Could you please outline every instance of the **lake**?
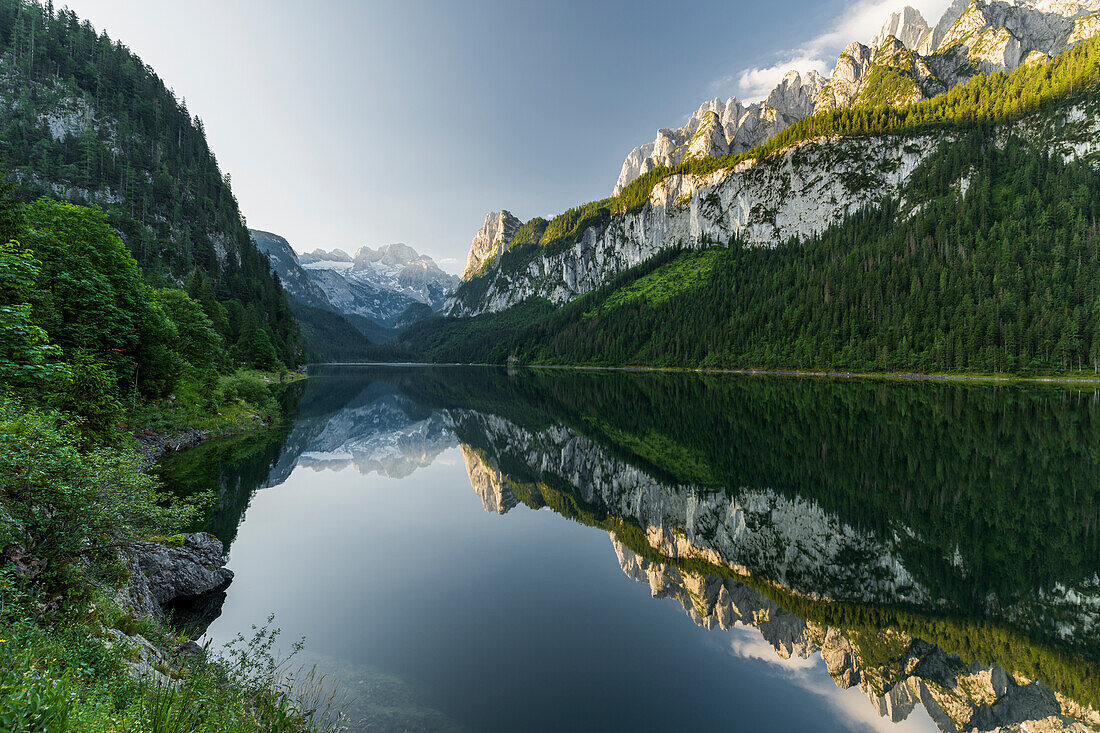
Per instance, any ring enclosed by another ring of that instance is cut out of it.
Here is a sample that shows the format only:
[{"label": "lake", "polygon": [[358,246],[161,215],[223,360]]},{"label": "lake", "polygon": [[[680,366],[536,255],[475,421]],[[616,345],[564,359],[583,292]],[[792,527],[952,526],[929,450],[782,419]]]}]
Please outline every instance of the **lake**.
[{"label": "lake", "polygon": [[164,480],[177,493],[214,489],[218,497],[202,526],[224,541],[235,579],[207,633],[217,646],[274,616],[285,643],[306,638],[300,660],[341,681],[353,730],[569,731],[722,729],[822,731],[1089,730],[1100,728],[1100,402],[1094,390],[682,374],[442,367],[319,367],[286,395],[288,420],[279,430],[214,442],[164,459]]}]

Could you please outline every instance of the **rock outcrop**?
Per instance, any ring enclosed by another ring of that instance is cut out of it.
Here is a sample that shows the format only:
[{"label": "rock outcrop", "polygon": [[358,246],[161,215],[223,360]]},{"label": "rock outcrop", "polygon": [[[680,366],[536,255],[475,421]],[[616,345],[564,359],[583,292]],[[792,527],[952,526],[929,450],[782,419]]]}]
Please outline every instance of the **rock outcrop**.
[{"label": "rock outcrop", "polygon": [[193,600],[223,590],[232,581],[233,572],[226,568],[221,541],[207,533],[184,534],[179,546],[151,541],[134,543],[119,554],[131,574],[130,583],[119,591],[119,600],[123,606],[131,609],[137,617],[144,616],[156,619],[166,619],[166,607],[177,602]]},{"label": "rock outcrop", "polygon": [[636,148],[626,158],[612,195],[616,195],[635,178],[658,166],[671,166],[691,157],[717,157],[749,150],[812,112],[815,99],[825,84],[825,79],[815,71],[804,75],[792,70],[763,102],[745,104],[734,97],[724,101],[716,98],[702,104],[684,127],[676,129],[661,129],[653,142]]},{"label": "rock outcrop", "polygon": [[891,14],[882,28],[872,41],[870,46],[878,48],[889,36],[896,38],[909,49],[917,50],[926,37],[932,33],[932,29],[918,9],[907,6],[900,12]]},{"label": "rock outcrop", "polygon": [[462,279],[468,279],[480,271],[483,266],[497,257],[505,251],[522,224],[519,219],[506,210],[491,212],[487,215],[483,226],[475,235],[471,244],[466,264],[462,274]]}]

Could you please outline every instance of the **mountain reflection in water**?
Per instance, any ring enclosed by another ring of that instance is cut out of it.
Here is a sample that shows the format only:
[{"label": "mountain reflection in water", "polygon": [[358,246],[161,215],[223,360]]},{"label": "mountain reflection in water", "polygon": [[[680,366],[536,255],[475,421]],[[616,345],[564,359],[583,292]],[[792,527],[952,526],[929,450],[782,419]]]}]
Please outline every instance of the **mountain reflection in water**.
[{"label": "mountain reflection in water", "polygon": [[1100,406],[1092,391],[673,375],[446,368],[328,368],[317,369],[297,404],[297,417],[282,432],[209,445],[168,459],[165,479],[181,493],[216,485],[219,498],[205,525],[230,545],[256,490],[282,484],[295,470],[342,471],[404,479],[458,446],[472,487],[487,512],[504,515],[521,506],[543,509],[608,533],[622,571],[658,598],[674,598],[697,625],[738,634],[730,648],[767,649],[778,660],[820,659],[838,688],[860,690],[883,721],[905,721],[919,705],[942,731],[1100,729]]}]

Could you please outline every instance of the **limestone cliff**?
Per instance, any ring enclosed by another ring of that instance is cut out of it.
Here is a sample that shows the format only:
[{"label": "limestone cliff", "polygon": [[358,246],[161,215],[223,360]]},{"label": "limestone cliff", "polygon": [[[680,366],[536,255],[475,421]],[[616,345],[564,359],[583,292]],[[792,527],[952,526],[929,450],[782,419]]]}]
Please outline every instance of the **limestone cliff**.
[{"label": "limestone cliff", "polygon": [[[741,239],[751,245],[771,246],[791,238],[804,239],[840,222],[856,210],[897,198],[915,167],[939,146],[952,142],[950,134],[812,140],[762,161],[748,160],[740,166],[698,176],[673,175],[654,188],[644,209],[611,217],[610,223],[583,230],[568,248],[552,247],[518,269],[503,270],[498,263],[520,223],[505,212],[490,214],[472,246],[463,279],[484,278],[471,298],[460,290],[444,309],[460,317],[498,311],[536,295],[559,305],[595,288],[668,247]],[[853,41],[840,56],[829,81],[815,73],[791,72],[766,100],[747,105],[736,99],[705,101],[682,128],[658,130],[655,140],[630,151],[614,189],[615,196],[645,172],[690,160],[745,153],[810,114],[851,106],[906,105],[936,96],[978,74],[1013,69],[1022,64],[1042,63],[1070,46],[1100,32],[1100,0],[956,0],[933,27],[912,7],[891,16],[869,46]],[[1050,145],[1057,151],[1072,149],[1083,155],[1098,149],[1097,125],[1093,124],[1079,140],[1056,129],[1047,130]],[[1085,113],[1095,118],[1095,108],[1069,110],[1067,117]],[[1039,124],[1027,120],[1014,126],[1017,133]]]}]

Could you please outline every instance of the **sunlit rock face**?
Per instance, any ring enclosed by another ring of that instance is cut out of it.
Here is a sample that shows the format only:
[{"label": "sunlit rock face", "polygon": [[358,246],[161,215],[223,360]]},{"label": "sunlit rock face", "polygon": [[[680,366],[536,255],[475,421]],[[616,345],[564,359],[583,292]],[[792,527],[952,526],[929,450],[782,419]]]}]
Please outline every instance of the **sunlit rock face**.
[{"label": "sunlit rock face", "polygon": [[779,659],[810,658],[819,654],[837,687],[861,689],[880,716],[900,723],[922,704],[942,731],[1090,731],[1100,726],[1100,712],[1057,694],[1040,682],[1014,677],[998,667],[974,667],[932,645],[894,630],[856,632],[801,620],[738,581],[692,574],[639,557],[611,533],[612,545],[625,575],[650,587],[653,597],[677,599],[691,619],[704,628],[728,630],[746,626],[755,629]]},{"label": "sunlit rock face", "polygon": [[472,487],[481,500],[485,511],[501,515],[505,514],[517,505],[518,501],[509,488],[501,471],[480,453],[466,445],[462,445],[461,450]]},{"label": "sunlit rock face", "polygon": [[[891,100],[901,105],[937,94],[969,79],[974,73],[1014,69],[1036,52],[1045,60],[1100,31],[1097,0],[1066,2],[1054,0],[1011,0],[1005,1],[955,0],[932,29],[919,11],[909,6],[891,14],[868,46],[855,40],[843,51],[828,80],[815,71],[801,73],[792,70],[764,101],[747,104],[735,98],[705,102],[682,128],[659,130],[655,141],[634,149],[625,160],[612,195],[617,195],[632,181],[655,167],[674,165],[688,158],[746,152],[809,114],[857,104],[861,89],[870,97],[875,90],[863,88],[874,66],[897,67],[907,76],[922,79],[917,97]],[[894,44],[907,51],[906,64],[898,65]],[[725,138],[715,135],[708,114],[720,123]],[[708,139],[706,145],[694,145],[701,133]]]},{"label": "sunlit rock face", "polygon": [[977,68],[985,73],[1017,68],[1033,51],[1051,58],[1075,43],[1096,33],[1094,26],[1100,6],[1099,0],[1017,0],[1001,1],[976,0],[968,4],[955,3],[944,17],[955,17],[938,39],[932,35],[921,43],[920,52],[926,55],[947,52],[954,48],[962,49]]},{"label": "sunlit rock face", "polygon": [[889,37],[894,37],[908,48],[914,50],[918,49],[921,42],[933,31],[919,10],[906,6],[902,11],[891,14],[879,32],[871,42],[871,47],[878,47]]},{"label": "sunlit rock face", "polygon": [[487,263],[497,257],[506,250],[522,223],[507,210],[487,214],[484,225],[475,235],[470,247],[466,264],[461,279],[468,279],[478,272]]},{"label": "sunlit rock face", "polygon": [[718,157],[733,153],[741,153],[751,149],[812,112],[815,99],[827,81],[815,70],[804,74],[792,70],[764,101],[747,103],[732,97],[724,101],[717,98],[703,103],[684,126],[676,129],[660,129],[654,141],[631,151],[624,162],[612,195],[617,195],[633,180],[655,167],[675,165],[685,159],[704,157]]}]

